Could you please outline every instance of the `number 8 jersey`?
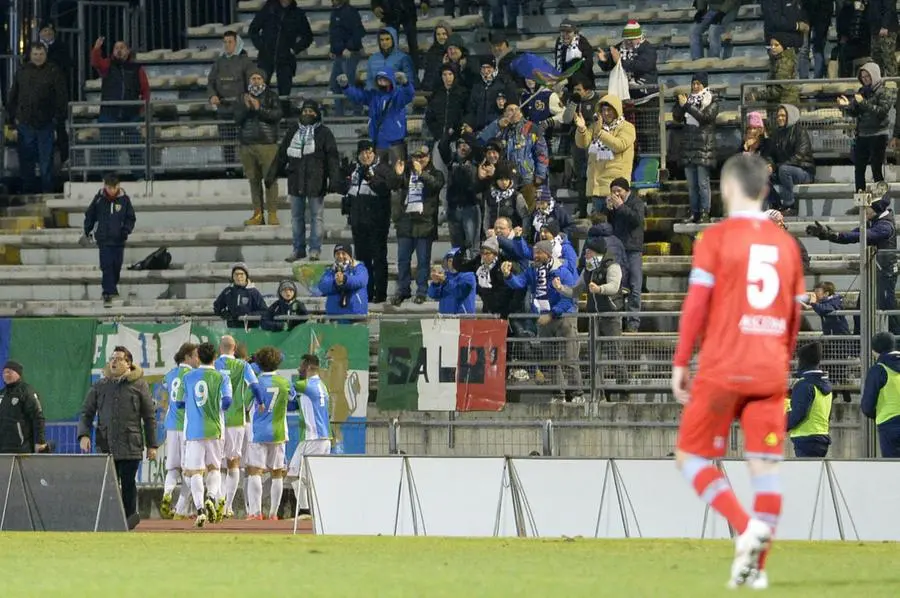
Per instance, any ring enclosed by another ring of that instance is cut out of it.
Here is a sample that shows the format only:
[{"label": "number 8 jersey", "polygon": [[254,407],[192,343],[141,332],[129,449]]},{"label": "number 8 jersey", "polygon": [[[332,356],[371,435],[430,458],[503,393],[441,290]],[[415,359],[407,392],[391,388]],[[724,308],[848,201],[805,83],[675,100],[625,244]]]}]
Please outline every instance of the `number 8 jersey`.
[{"label": "number 8 jersey", "polygon": [[223,435],[224,419],[223,412],[230,406],[232,399],[232,388],[229,376],[225,373],[215,370],[213,366],[201,365],[200,367],[185,374],[178,390],[178,402],[184,402],[185,420],[184,427],[186,441],[221,439]]},{"label": "number 8 jersey", "polygon": [[[695,246],[689,285],[707,287],[711,293],[701,337],[697,378],[711,379],[734,390],[750,395],[781,392],[786,387],[799,316],[799,300],[805,296],[805,284],[797,240],[768,219],[764,213],[737,213],[706,230]],[[680,351],[694,348],[679,346]],[[691,323],[681,322],[682,329]]]}]

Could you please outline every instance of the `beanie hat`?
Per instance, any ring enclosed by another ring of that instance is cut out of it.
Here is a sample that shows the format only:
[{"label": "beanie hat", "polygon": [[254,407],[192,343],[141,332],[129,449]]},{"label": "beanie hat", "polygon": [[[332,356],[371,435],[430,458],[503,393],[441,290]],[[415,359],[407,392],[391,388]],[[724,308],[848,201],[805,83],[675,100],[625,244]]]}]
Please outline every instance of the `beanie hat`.
[{"label": "beanie hat", "polygon": [[502,155],[503,152],[503,142],[496,138],[492,138],[486,143],[485,147],[485,151],[493,149]]},{"label": "beanie hat", "polygon": [[630,191],[630,183],[625,177],[619,177],[612,180],[610,184],[610,188],[618,187],[626,191]]},{"label": "beanie hat", "polygon": [[334,249],[333,255],[336,255],[339,251],[343,251],[347,253],[352,259],[353,253],[352,246],[349,244],[337,244]]},{"label": "beanie hat", "polygon": [[764,126],[763,118],[761,113],[757,111],[749,113],[748,117],[747,126],[754,128],[763,128]]},{"label": "beanie hat", "polygon": [[555,218],[548,221],[541,227],[541,231],[546,230],[550,232],[554,238],[560,234],[560,226],[557,220]]},{"label": "beanie hat", "polygon": [[536,253],[539,251],[545,253],[552,258],[553,252],[553,241],[540,241],[533,246],[534,253]]},{"label": "beanie hat", "polygon": [[236,262],[238,263],[233,264],[231,268],[231,274],[233,279],[234,272],[238,270],[242,270],[249,280],[249,271],[248,267],[246,263],[240,262]]},{"label": "beanie hat", "polygon": [[283,290],[287,289],[291,289],[294,291],[295,297],[298,293],[297,286],[292,280],[284,280],[279,284],[278,291],[279,296]]},{"label": "beanie hat", "polygon": [[23,375],[24,369],[22,364],[16,361],[9,360],[4,364],[3,369],[9,369],[17,373],[21,378]]},{"label": "beanie hat", "polygon": [[632,19],[627,22],[624,28],[623,33],[623,39],[630,40],[634,40],[639,39],[643,37],[641,26],[637,20]]},{"label": "beanie hat", "polygon": [[896,349],[896,341],[894,335],[889,332],[879,332],[872,337],[871,346],[873,351],[879,355],[891,352]]},{"label": "beanie hat", "polygon": [[817,342],[812,342],[800,347],[797,352],[798,358],[798,366],[801,371],[811,369],[819,365],[821,361],[823,351],[821,343]]},{"label": "beanie hat", "polygon": [[259,75],[265,80],[267,75],[265,70],[258,67],[254,68],[251,68],[247,76],[247,81],[254,75]]},{"label": "beanie hat", "polygon": [[319,103],[312,99],[304,100],[301,106],[301,111],[305,109],[311,109],[315,113],[317,118],[321,118],[321,111]]},{"label": "beanie hat", "polygon": [[871,203],[870,207],[875,211],[876,215],[879,215],[886,211],[890,206],[891,202],[890,196],[886,195],[879,198]]},{"label": "beanie hat", "polygon": [[572,20],[568,19],[564,19],[560,24],[559,29],[569,31],[576,31],[577,27]]},{"label": "beanie hat", "polygon": [[605,254],[607,248],[605,239],[601,236],[596,236],[592,237],[589,237],[585,244],[585,249],[589,249],[599,255]]},{"label": "beanie hat", "polygon": [[495,64],[495,58],[491,55],[482,55],[479,62],[479,66],[484,66],[488,65],[494,68]]},{"label": "beanie hat", "polygon": [[507,161],[501,161],[495,166],[494,175],[494,180],[499,180],[503,179],[508,180],[513,180],[513,169],[511,164]]},{"label": "beanie hat", "polygon": [[460,134],[457,142],[457,146],[459,143],[463,143],[467,145],[471,148],[474,148],[476,145],[476,140],[475,136],[471,133],[464,133]]},{"label": "beanie hat", "polygon": [[708,87],[708,83],[709,77],[707,73],[703,71],[700,71],[693,74],[691,81],[699,81],[704,88]]},{"label": "beanie hat", "polygon": [[462,265],[465,258],[464,251],[458,248],[453,247],[445,254],[444,259],[445,264],[449,263],[451,267],[454,271],[458,271]]},{"label": "beanie hat", "polygon": [[537,201],[552,202],[553,198],[550,188],[547,186],[542,186],[539,190]]},{"label": "beanie hat", "polygon": [[357,148],[357,153],[367,150],[374,150],[375,147],[372,141],[368,139],[363,139],[358,141]]},{"label": "beanie hat", "polygon": [[481,245],[481,249],[485,249],[499,255],[499,243],[498,239],[494,236],[486,238]]}]

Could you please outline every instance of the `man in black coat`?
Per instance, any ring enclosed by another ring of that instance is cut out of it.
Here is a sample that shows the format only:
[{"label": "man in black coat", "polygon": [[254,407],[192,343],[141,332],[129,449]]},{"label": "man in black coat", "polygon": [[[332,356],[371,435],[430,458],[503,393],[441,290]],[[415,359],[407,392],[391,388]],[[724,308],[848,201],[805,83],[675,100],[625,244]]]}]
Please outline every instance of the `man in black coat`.
[{"label": "man in black coat", "polygon": [[78,427],[78,436],[82,452],[89,453],[92,449],[91,433],[95,418],[97,419],[96,438],[96,450],[113,457],[121,489],[122,500],[129,527],[133,528],[138,523],[136,475],[146,448],[148,461],[156,459],[157,445],[156,424],[154,406],[148,383],[143,378],[143,370],[133,363],[133,356],[127,348],[117,345],[103,371],[103,378],[93,385],[85,399]]},{"label": "man in black coat", "polygon": [[641,295],[643,283],[642,268],[646,206],[636,191],[632,192],[628,181],[622,177],[612,181],[605,211],[614,231],[615,236],[621,240],[626,250],[627,276],[630,286],[625,308],[630,314],[627,319],[627,332],[638,332],[640,322],[639,313],[641,309]]},{"label": "man in black coat", "polygon": [[124,259],[124,246],[136,223],[136,216],[129,197],[120,186],[117,175],[111,174],[104,177],[104,186],[95,196],[85,212],[82,246],[95,242],[99,249],[99,257],[102,276],[102,295],[105,307],[111,307],[113,298],[119,295],[117,287]]},{"label": "man in black coat", "polygon": [[20,363],[10,360],[3,367],[2,375],[4,386],[0,391],[0,454],[22,454],[42,451],[46,449],[45,434],[45,422],[40,401],[36,390],[23,380],[23,367]]},{"label": "man in black coat", "polygon": [[[64,43],[59,42],[56,37],[56,30],[54,25],[48,22],[41,27],[39,34],[39,41],[47,48],[47,61],[58,68],[63,78],[67,100],[72,84],[72,61],[69,52]],[[62,162],[66,162],[69,158],[69,139],[65,120],[56,123],[57,146],[58,146]]]},{"label": "man in black coat", "polygon": [[313,42],[313,36],[309,22],[304,11],[298,7],[295,0],[269,0],[255,16],[249,28],[249,35],[258,52],[257,66],[267,74],[266,85],[270,83],[273,74],[277,75],[278,94],[282,97],[291,95],[292,80],[296,72],[297,55],[306,50]]}]

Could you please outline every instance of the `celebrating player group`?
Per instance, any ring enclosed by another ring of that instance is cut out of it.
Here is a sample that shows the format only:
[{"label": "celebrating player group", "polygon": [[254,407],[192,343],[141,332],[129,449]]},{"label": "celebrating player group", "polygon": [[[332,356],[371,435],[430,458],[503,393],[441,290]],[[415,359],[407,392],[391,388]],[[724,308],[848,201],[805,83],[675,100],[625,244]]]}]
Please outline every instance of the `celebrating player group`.
[{"label": "celebrating player group", "polygon": [[[728,521],[737,534],[729,587],[768,588],[765,561],[781,511],[782,497],[778,466],[783,457],[785,429],[784,395],[800,324],[800,301],[807,297],[797,241],[766,217],[761,208],[769,180],[766,163],[756,156],[740,155],[728,159],[721,172],[721,197],[729,218],[706,229],[696,244],[688,290],[680,319],[679,338],[673,362],[672,388],[677,400],[685,406],[677,440],[676,462],[699,496]],[[729,483],[713,460],[724,457],[729,430],[734,420],[739,420],[755,497],[752,513],[748,513],[737,499]],[[689,365],[698,341],[700,345],[696,373],[691,381]]]},{"label": "celebrating player group", "polygon": [[[277,519],[286,477],[291,479],[300,510],[308,509],[301,459],[306,455],[331,453],[329,393],[318,375],[319,361],[315,355],[304,355],[298,369],[299,380],[294,384],[276,373],[284,357],[276,347],[264,347],[255,354],[251,363],[235,355],[238,346],[232,336],[221,338],[218,354],[213,344],[183,344],[175,355],[176,367],[166,374],[164,383],[169,399],[166,421],[166,477],[161,512],[164,518],[194,519],[196,527],[234,517],[233,503],[240,481],[242,462],[245,470],[245,496],[247,519]],[[288,439],[287,413],[299,411],[299,444],[289,465],[286,461],[285,447]],[[262,512],[262,475],[271,474],[270,509],[265,518]],[[182,489],[174,511],[171,505],[180,474]],[[224,487],[221,472],[226,471]]]}]

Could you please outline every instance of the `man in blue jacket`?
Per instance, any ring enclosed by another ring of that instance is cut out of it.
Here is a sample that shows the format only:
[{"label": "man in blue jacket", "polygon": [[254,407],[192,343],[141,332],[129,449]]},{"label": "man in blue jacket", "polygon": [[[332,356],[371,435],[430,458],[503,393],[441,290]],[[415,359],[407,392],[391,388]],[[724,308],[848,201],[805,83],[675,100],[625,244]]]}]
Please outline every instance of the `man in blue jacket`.
[{"label": "man in blue jacket", "polygon": [[393,164],[398,160],[405,160],[406,154],[407,121],[406,106],[414,100],[415,90],[408,77],[404,72],[386,68],[376,73],[376,88],[364,90],[354,87],[348,87],[349,80],[346,75],[338,75],[337,80],[338,84],[344,91],[344,95],[357,104],[369,106],[369,136],[373,141],[380,161]]},{"label": "man in blue jacket", "polygon": [[894,335],[888,332],[880,332],[873,336],[871,345],[873,353],[877,355],[877,362],[867,372],[860,408],[864,416],[876,421],[882,458],[900,458],[900,351],[896,351],[896,341]]},{"label": "man in blue jacket", "polygon": [[[325,311],[328,316],[363,315],[368,315],[368,272],[364,264],[353,259],[351,245],[337,244],[334,250],[334,264],[325,271],[318,285],[318,289],[326,299]],[[363,321],[359,319],[339,321],[339,323],[351,323]]]},{"label": "man in blue jacket", "polygon": [[[330,57],[333,61],[330,82],[331,92],[339,96],[342,90],[337,83],[337,77],[342,74],[346,75],[350,80],[355,82],[357,74],[357,69],[363,46],[363,39],[366,33],[358,9],[350,4],[349,0],[332,0],[332,9],[330,15],[329,35]],[[344,102],[340,99],[335,99],[335,116],[344,116]]]},{"label": "man in blue jacket", "polygon": [[[522,272],[513,273],[513,262],[505,262],[500,266],[508,286],[513,289],[529,289],[532,299],[532,313],[540,314],[537,320],[538,336],[551,339],[564,338],[564,352],[559,350],[558,342],[546,342],[542,344],[547,360],[557,362],[558,382],[560,391],[554,401],[564,400],[576,403],[584,403],[576,316],[577,306],[573,298],[566,296],[554,287],[554,280],[558,279],[563,287],[573,287],[577,281],[577,276],[557,258],[553,258],[553,241],[540,241],[533,246],[534,263]],[[565,370],[570,374],[567,381]]]},{"label": "man in blue jacket", "polygon": [[102,296],[105,307],[111,307],[112,297],[118,297],[119,293],[117,288],[124,259],[124,246],[128,237],[133,231],[136,221],[135,213],[129,197],[120,187],[118,177],[112,173],[104,176],[104,186],[95,196],[85,213],[83,226],[84,230],[83,245],[95,241],[99,249],[99,259],[102,276]]},{"label": "man in blue jacket", "polygon": [[381,71],[399,73],[403,73],[410,82],[417,80],[412,61],[408,55],[399,49],[397,29],[390,27],[386,27],[378,31],[378,39],[379,51],[369,57],[367,64],[367,75],[366,90],[377,90],[377,77]]},{"label": "man in blue jacket", "polygon": [[831,443],[830,434],[830,417],[833,399],[831,382],[826,373],[821,370],[820,365],[822,357],[822,345],[816,342],[805,345],[798,350],[798,379],[792,388],[787,413],[787,428],[794,448],[795,456],[799,458],[825,458]]},{"label": "man in blue jacket", "polygon": [[439,301],[439,313],[443,315],[475,314],[476,281],[474,272],[460,272],[459,270],[465,260],[462,250],[453,247],[444,257],[442,271],[433,268],[431,275],[431,281],[428,288],[428,296],[432,299]]}]

